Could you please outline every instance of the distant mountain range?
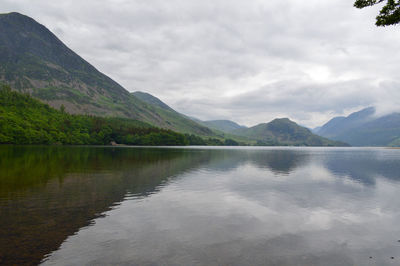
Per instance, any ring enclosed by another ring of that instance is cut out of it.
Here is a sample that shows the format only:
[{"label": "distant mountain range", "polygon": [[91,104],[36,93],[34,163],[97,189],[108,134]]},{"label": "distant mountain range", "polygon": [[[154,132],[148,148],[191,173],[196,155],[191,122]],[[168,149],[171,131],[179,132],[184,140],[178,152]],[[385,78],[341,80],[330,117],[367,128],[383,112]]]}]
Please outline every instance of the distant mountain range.
[{"label": "distant mountain range", "polygon": [[400,113],[394,113],[382,116],[377,116],[376,111],[374,107],[369,107],[354,113],[353,113],[346,117],[335,117],[321,127],[314,129],[314,133],[335,140],[346,142],[353,146],[400,146]]},{"label": "distant mountain range", "polygon": [[217,130],[217,132],[223,132],[227,134],[227,136],[239,136],[242,138],[250,140],[255,140],[257,145],[267,146],[276,145],[313,146],[348,146],[348,144],[340,141],[333,141],[312,133],[312,131],[299,125],[287,118],[275,119],[268,123],[262,123],[249,128],[245,126],[240,125],[235,122],[228,120],[220,120],[202,121],[198,119],[192,118],[202,124],[207,126],[212,129]]},{"label": "distant mountain range", "polygon": [[[233,137],[238,136],[250,140],[255,140],[257,145],[285,145],[308,146],[344,146],[348,145],[345,143],[334,141],[315,135],[309,129],[300,126],[287,118],[274,120],[269,123],[260,124],[250,128],[240,125],[234,121],[226,120],[218,120],[202,121],[199,119],[191,117],[191,119],[216,131],[216,134],[223,132],[225,137]],[[133,95],[145,102],[167,110],[173,110],[169,106],[150,94],[142,92],[134,92]]]},{"label": "distant mountain range", "polygon": [[318,136],[314,134],[308,129],[299,125],[292,121],[287,118],[283,118],[279,119],[276,119],[268,123],[264,123],[248,128],[240,128],[231,132],[234,134],[248,137],[249,138],[258,140],[260,144],[269,145],[283,144],[287,145],[308,146],[347,146],[347,144],[342,142],[334,141],[328,139],[323,137]]},{"label": "distant mountain range", "polygon": [[296,124],[288,119],[277,119],[269,123],[247,128],[229,120],[197,121],[177,112],[157,98],[145,92],[129,92],[116,82],[102,73],[66,46],[52,33],[48,29],[31,18],[14,12],[6,14],[0,14],[0,82],[7,83],[15,90],[29,94],[53,107],[62,109],[73,114],[88,114],[100,116],[121,117],[142,121],[154,126],[208,138],[229,138],[238,140],[242,143],[264,145],[292,145],[325,146],[346,145],[341,142],[334,141],[315,135],[309,130]]}]

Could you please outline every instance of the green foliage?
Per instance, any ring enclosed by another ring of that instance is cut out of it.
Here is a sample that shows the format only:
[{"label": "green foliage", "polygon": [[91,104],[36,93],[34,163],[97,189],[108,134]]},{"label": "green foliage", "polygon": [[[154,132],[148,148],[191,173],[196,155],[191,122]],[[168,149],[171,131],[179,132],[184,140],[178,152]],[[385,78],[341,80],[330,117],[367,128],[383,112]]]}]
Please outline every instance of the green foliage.
[{"label": "green foliage", "polygon": [[136,145],[144,145],[148,146],[157,145],[164,145],[168,146],[177,145],[239,145],[236,141],[229,139],[223,141],[219,139],[211,138],[206,140],[198,136],[178,133],[171,130],[157,128],[143,122],[126,118],[108,118],[84,115],[72,115],[64,111],[66,107],[62,104],[59,111],[34,99],[30,95],[12,91],[8,85],[0,85],[0,144],[63,144],[86,145],[107,145],[114,141],[119,144]]},{"label": "green foliage", "polygon": [[397,139],[389,144],[388,146],[391,147],[400,147],[400,138],[398,139]]},{"label": "green foliage", "polygon": [[202,138],[198,136],[191,134],[192,135],[186,134],[185,136],[187,140],[189,145],[203,145],[201,146],[207,145],[206,141]]},{"label": "green foliage", "polygon": [[52,108],[27,95],[12,91],[9,86],[3,85],[0,90],[0,143],[7,144],[74,144],[83,145],[92,144],[101,145],[108,144],[112,141],[122,144],[139,145],[186,145],[188,142],[184,135],[168,130],[156,128],[139,121],[121,118],[105,118],[82,115],[73,115],[66,113],[62,105],[60,111]]},{"label": "green foliage", "polygon": [[400,147],[400,138],[398,138],[394,140],[390,143],[389,144],[388,146],[393,147]]},{"label": "green foliage", "polygon": [[257,146],[279,146],[279,143],[275,141],[261,140],[257,140],[256,145]]},{"label": "green foliage", "polygon": [[379,26],[385,26],[397,24],[400,22],[400,0],[356,0],[354,4],[355,7],[359,8],[363,8],[375,5],[386,1],[386,3],[381,9],[379,14],[376,18],[376,25]]},{"label": "green foliage", "polygon": [[224,145],[227,146],[239,146],[239,143],[232,139],[227,139],[224,141]]},{"label": "green foliage", "polygon": [[224,142],[219,139],[213,138],[209,138],[205,140],[207,145],[214,146],[223,146],[224,144]]}]

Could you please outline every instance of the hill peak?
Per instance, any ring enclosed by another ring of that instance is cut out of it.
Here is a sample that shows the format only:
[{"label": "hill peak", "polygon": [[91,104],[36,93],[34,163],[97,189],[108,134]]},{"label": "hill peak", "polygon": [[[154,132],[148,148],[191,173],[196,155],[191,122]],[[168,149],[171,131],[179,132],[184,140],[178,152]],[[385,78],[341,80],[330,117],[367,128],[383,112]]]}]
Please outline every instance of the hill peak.
[{"label": "hill peak", "polygon": [[0,13],[0,17],[5,16],[19,16],[28,18],[32,19],[31,18],[27,16],[17,12],[11,12],[7,13]]},{"label": "hill peak", "polygon": [[277,118],[268,123],[259,124],[250,128],[239,129],[233,132],[238,135],[244,136],[258,140],[260,144],[265,145],[280,145],[313,146],[344,146],[347,144],[328,140],[322,137],[315,135],[308,129],[299,125],[293,121],[288,118]]},{"label": "hill peak", "polygon": [[373,107],[368,107],[353,113],[346,117],[333,118],[327,123],[317,132],[319,135],[341,141],[347,142],[355,146],[379,146],[398,145],[397,139],[400,135],[400,114],[396,113],[393,113],[382,116],[376,116],[376,109]]},{"label": "hill peak", "polygon": [[0,13],[0,19],[5,20],[11,21],[14,23],[18,22],[21,23],[35,23],[40,24],[37,22],[32,18],[26,15],[16,12],[11,12],[9,13]]},{"label": "hill peak", "polygon": [[353,113],[346,117],[349,118],[356,118],[358,119],[362,117],[362,118],[370,116],[374,114],[375,114],[376,110],[375,107],[368,107]]},{"label": "hill peak", "polygon": [[296,123],[288,118],[277,118],[273,120],[269,123],[285,122],[283,123]]},{"label": "hill peak", "polygon": [[330,120],[320,128],[317,132],[319,135],[330,138],[337,135],[341,132],[350,130],[373,119],[373,115],[374,115],[376,111],[375,107],[368,107],[353,113],[345,117],[343,116],[335,117]]}]

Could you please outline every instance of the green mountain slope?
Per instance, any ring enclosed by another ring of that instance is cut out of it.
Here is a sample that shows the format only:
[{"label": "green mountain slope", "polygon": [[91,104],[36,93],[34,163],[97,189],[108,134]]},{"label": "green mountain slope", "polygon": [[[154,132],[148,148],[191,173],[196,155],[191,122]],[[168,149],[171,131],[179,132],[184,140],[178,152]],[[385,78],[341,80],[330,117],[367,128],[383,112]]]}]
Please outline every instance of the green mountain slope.
[{"label": "green mountain slope", "polygon": [[346,117],[334,118],[324,125],[317,133],[319,135],[340,141],[346,142],[354,146],[400,146],[400,113],[394,113],[376,118],[374,108],[370,107],[357,112],[353,113]]},{"label": "green mountain slope", "polygon": [[144,102],[152,105],[157,106],[165,110],[174,111],[173,109],[163,102],[158,98],[148,93],[139,91],[135,91],[137,92],[130,93],[134,96]]},{"label": "green mountain slope", "polygon": [[304,127],[299,126],[294,122],[286,118],[281,119],[276,119],[270,122],[257,125],[253,127],[234,130],[231,134],[235,134],[258,140],[259,144],[268,145],[283,145],[306,146],[347,146],[347,144],[331,140],[318,136],[314,134],[308,129]]},{"label": "green mountain slope", "polygon": [[175,129],[180,132],[187,133],[195,134],[203,136],[215,136],[215,132],[214,132],[204,125],[193,120],[189,118],[184,115],[177,112],[171,108],[166,104],[156,97],[148,93],[138,91],[130,94],[147,104],[147,109],[151,110],[152,112],[157,114],[161,118],[165,128]]},{"label": "green mountain slope", "polygon": [[247,128],[245,127],[240,125],[235,122],[228,120],[212,120],[208,121],[202,121],[202,124],[212,129],[213,129],[228,133],[232,133],[235,130],[242,128]]},{"label": "green mountain slope", "polygon": [[26,95],[13,91],[8,86],[0,86],[0,144],[93,144],[100,145],[109,144],[113,141],[118,143],[136,145],[185,145],[189,143],[185,135],[168,130],[156,128],[140,121],[123,118],[108,118],[80,115],[72,115],[67,113],[62,110],[56,110],[26,94]]},{"label": "green mountain slope", "polygon": [[103,74],[67,47],[52,33],[48,29],[31,18],[18,13],[0,14],[0,80],[10,84],[12,88],[22,92],[26,92],[56,108],[64,106],[67,112],[74,114],[91,114],[101,116],[125,117],[146,122],[156,126],[177,131],[205,136],[213,135],[211,130],[188,119],[180,114],[150,105],[140,100],[110,78]]}]

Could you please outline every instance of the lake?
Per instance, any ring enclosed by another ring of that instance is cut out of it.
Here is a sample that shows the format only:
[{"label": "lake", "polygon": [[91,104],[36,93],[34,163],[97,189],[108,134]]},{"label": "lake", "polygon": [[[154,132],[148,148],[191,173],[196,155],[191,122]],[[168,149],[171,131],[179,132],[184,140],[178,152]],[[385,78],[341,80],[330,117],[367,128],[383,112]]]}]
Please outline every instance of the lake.
[{"label": "lake", "polygon": [[282,147],[254,148],[250,147],[226,148],[198,147],[171,148],[0,146],[0,264],[45,265],[400,265],[400,150],[380,148],[300,148]]}]

